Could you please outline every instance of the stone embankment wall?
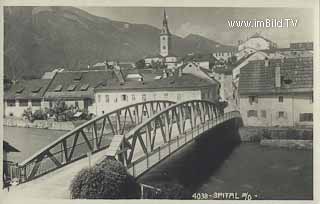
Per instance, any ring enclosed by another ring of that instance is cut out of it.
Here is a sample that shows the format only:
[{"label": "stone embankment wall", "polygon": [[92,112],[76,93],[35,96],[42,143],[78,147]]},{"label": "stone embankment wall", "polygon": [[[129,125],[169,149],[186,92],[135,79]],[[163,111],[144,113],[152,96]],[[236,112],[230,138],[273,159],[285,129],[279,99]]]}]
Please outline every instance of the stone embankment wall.
[{"label": "stone embankment wall", "polygon": [[16,127],[31,128],[49,129],[56,130],[63,130],[67,131],[71,130],[75,128],[75,124],[74,123],[70,121],[62,122],[58,122],[50,120],[35,120],[34,122],[30,122],[25,120],[14,119],[10,118],[4,118],[3,121],[3,125],[6,126]]},{"label": "stone embankment wall", "polygon": [[313,139],[313,128],[285,127],[243,127],[239,129],[240,138],[242,142],[259,142],[262,146],[284,147],[294,149],[312,149]]}]

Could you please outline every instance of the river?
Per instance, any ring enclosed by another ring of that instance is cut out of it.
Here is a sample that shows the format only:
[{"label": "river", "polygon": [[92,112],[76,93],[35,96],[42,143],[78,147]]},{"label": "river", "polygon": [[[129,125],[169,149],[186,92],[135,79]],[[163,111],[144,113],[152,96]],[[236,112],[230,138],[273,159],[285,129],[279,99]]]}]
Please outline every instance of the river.
[{"label": "river", "polygon": [[[216,192],[226,192],[230,193],[235,192],[240,195],[245,192],[249,193],[256,199],[312,199],[313,193],[313,162],[312,151],[304,150],[293,150],[265,147],[263,147],[256,143],[243,143],[235,145],[226,145],[211,140],[203,142],[195,142],[184,149],[158,165],[139,179],[140,182],[148,184],[165,183],[177,183],[182,185],[191,192],[213,194]],[[8,155],[10,159],[20,162],[27,158],[65,133],[64,131],[57,131],[49,130],[8,127],[4,127],[4,139],[21,151],[20,153],[12,153]]]}]

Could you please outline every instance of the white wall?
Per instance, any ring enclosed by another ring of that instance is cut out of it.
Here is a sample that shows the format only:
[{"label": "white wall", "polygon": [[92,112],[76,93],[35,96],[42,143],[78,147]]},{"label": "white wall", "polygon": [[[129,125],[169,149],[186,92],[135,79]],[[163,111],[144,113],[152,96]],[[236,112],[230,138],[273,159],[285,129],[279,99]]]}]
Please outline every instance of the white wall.
[{"label": "white wall", "polygon": [[[168,91],[152,91],[144,90],[142,91],[126,91],[116,92],[100,91],[95,94],[96,107],[97,115],[102,115],[102,110],[105,113],[118,109],[122,107],[136,103],[143,102],[142,95],[145,94],[146,96],[146,101],[155,100],[167,100],[176,102],[180,101],[196,99],[201,99],[201,90],[194,90],[186,91],[182,90]],[[127,95],[128,97],[127,101],[122,101],[122,95]],[[109,102],[106,102],[105,95],[109,95]],[[131,99],[133,94],[135,96],[135,100]],[[165,96],[166,93],[169,96]],[[178,96],[180,96],[179,101]],[[100,102],[99,99],[99,95],[100,97]]]},{"label": "white wall", "polygon": [[238,49],[239,51],[244,49],[247,48],[253,48],[257,50],[271,49],[270,48],[271,43],[266,40],[262,38],[251,38],[249,39],[243,43],[238,46]]},{"label": "white wall", "polygon": [[4,100],[4,115],[7,116],[11,116],[9,115],[13,114],[13,117],[22,118],[22,115],[25,110],[30,107],[32,108],[32,112],[36,111],[37,110],[41,109],[41,107],[43,107],[44,102],[42,100],[41,105],[41,106],[32,106],[31,100],[28,100],[28,106],[20,106],[19,104],[19,100],[15,100],[15,106],[8,106],[6,100]]},{"label": "white wall", "polygon": [[[240,96],[240,111],[245,125],[250,126],[275,126],[277,125],[282,126],[305,125],[309,125],[313,122],[299,122],[300,113],[313,113],[313,105],[311,101],[311,92],[310,94],[290,95],[258,96],[258,103],[254,103],[250,104],[247,96]],[[247,112],[250,110],[258,110],[258,117],[247,117]],[[278,111],[282,111],[286,112],[286,118],[278,118]],[[262,109],[266,111],[266,118],[262,118],[261,114]],[[278,96],[283,96],[283,102],[279,103]]]}]

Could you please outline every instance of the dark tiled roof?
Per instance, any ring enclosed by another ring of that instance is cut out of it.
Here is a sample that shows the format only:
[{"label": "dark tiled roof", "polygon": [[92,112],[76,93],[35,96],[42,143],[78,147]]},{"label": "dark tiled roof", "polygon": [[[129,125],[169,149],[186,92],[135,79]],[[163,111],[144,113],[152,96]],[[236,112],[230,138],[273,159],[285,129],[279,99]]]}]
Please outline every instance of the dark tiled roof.
[{"label": "dark tiled roof", "polygon": [[219,47],[215,47],[213,51],[211,52],[213,53],[228,52],[236,52],[238,48],[235,46],[221,46]]},{"label": "dark tiled roof", "polygon": [[3,144],[3,150],[6,152],[20,152],[20,151],[6,141],[4,139]]},{"label": "dark tiled roof", "polygon": [[192,61],[198,62],[207,61],[213,62],[217,60],[211,53],[206,53],[208,54],[194,54],[185,56],[182,60],[185,62]]},{"label": "dark tiled roof", "polygon": [[[290,93],[309,92],[313,91],[313,60],[312,56],[307,58],[296,58],[284,59],[283,62],[279,59],[269,60],[269,66],[265,67],[265,60],[250,61],[246,66],[241,69],[239,85],[240,94],[245,95],[252,94],[259,95],[277,93]],[[275,88],[275,68],[280,66],[280,74],[286,79],[292,80],[290,84],[283,83],[280,88]]]},{"label": "dark tiled roof", "polygon": [[177,89],[182,88],[189,89],[193,89],[201,87],[203,87],[214,86],[218,84],[215,81],[202,79],[198,77],[194,76],[190,74],[183,74],[183,75],[179,77],[176,73],[174,76],[161,79],[143,83],[138,81],[127,81],[122,85],[113,81],[110,81],[106,84],[100,86],[96,89],[97,91],[102,90],[135,90],[139,89],[143,90],[150,89]]},{"label": "dark tiled roof", "polygon": [[12,85],[4,94],[4,98],[7,99],[41,99],[45,93],[46,90],[51,80],[49,79],[35,79],[31,80],[25,80],[19,81]]},{"label": "dark tiled roof", "polygon": [[[66,72],[59,72],[53,80],[49,87],[47,92],[45,95],[46,98],[58,98],[56,97],[65,98],[93,98],[94,94],[93,89],[98,86],[98,85],[114,78],[119,82],[116,76],[113,71],[74,71]],[[55,91],[58,86],[62,86],[61,91]],[[76,87],[70,91],[70,87],[74,85]]]},{"label": "dark tiled roof", "polygon": [[232,63],[232,67],[234,67],[234,68],[241,64],[242,63],[250,57],[256,53],[257,52],[252,52],[254,53],[251,53],[243,57],[238,60],[233,64]]}]

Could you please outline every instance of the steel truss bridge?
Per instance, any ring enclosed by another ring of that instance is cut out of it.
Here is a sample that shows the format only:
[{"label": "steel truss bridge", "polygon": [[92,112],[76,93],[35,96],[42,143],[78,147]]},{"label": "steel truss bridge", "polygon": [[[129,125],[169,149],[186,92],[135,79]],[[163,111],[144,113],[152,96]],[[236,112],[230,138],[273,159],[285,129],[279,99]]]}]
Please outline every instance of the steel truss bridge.
[{"label": "steel truss bridge", "polygon": [[[110,157],[118,160],[127,168],[129,173],[135,177],[139,177],[157,164],[189,143],[198,138],[205,132],[220,124],[235,118],[241,118],[240,113],[235,111],[224,113],[217,104],[210,101],[198,100],[193,100],[176,103],[169,101],[147,101],[123,107],[119,109],[95,118],[79,126],[62,136],[52,143],[45,147],[23,162],[19,164],[15,170],[15,174],[20,183],[31,183],[47,176],[53,181],[56,174],[61,174],[59,178],[63,178],[62,174],[71,175],[76,173],[73,167],[73,172],[68,174],[68,166],[87,167],[87,162],[80,164],[81,160],[88,156],[92,158],[93,163],[97,163],[108,157]],[[64,186],[69,186],[65,182]],[[64,178],[70,180],[73,178]]]}]

